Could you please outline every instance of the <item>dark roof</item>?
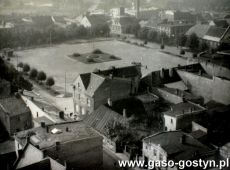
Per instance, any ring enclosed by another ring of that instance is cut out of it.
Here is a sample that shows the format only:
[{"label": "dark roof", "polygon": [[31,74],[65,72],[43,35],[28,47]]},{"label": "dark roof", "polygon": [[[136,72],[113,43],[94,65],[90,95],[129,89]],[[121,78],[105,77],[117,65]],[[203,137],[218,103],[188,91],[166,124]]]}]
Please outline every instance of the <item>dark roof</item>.
[{"label": "dark roof", "polygon": [[190,135],[196,139],[199,139],[207,135],[207,133],[204,133],[206,132],[199,130],[197,130],[190,133]]},{"label": "dark roof", "polygon": [[102,25],[106,24],[109,19],[107,16],[103,15],[88,15],[86,16],[89,21],[90,22],[92,26],[101,25]]},{"label": "dark roof", "polygon": [[[155,145],[159,145],[166,151],[168,155],[168,159],[171,159],[176,161],[183,160],[188,160],[192,158],[195,152],[199,152],[199,154],[205,153],[210,151],[210,149],[206,146],[201,143],[197,140],[190,136],[186,134],[181,131],[171,131],[167,132],[161,132],[145,138],[142,140],[147,143],[154,143]],[[181,137],[184,136],[185,142],[183,143],[181,143]]]},{"label": "dark roof", "polygon": [[211,26],[210,25],[202,24],[198,24],[194,26],[189,29],[186,33],[186,35],[190,35],[194,33],[200,38],[203,38],[206,34]]},{"label": "dark roof", "polygon": [[63,16],[53,16],[53,19],[56,21],[54,22],[58,22],[61,23],[66,24],[66,21]]},{"label": "dark roof", "polygon": [[4,110],[3,111],[11,116],[13,116],[26,113],[30,112],[30,109],[29,109],[21,98],[22,97],[18,97],[18,98],[14,96],[10,96],[12,97],[8,97],[6,98],[0,99],[0,109]]},{"label": "dark roof", "polygon": [[215,26],[211,26],[208,30],[205,36],[208,36],[220,38],[223,36],[226,31],[226,28],[217,27]]},{"label": "dark roof", "polygon": [[204,111],[206,109],[196,104],[194,104],[190,102],[183,102],[181,103],[176,104],[172,106],[171,105],[171,110],[168,111],[163,114],[165,114],[171,116],[178,116],[186,114],[190,114],[194,112]]},{"label": "dark roof", "polygon": [[85,118],[84,122],[89,126],[93,128],[103,134],[106,135],[106,126],[113,121],[121,122],[123,120],[123,116],[122,116],[108,107],[104,105],[102,105],[99,107],[93,112]]},{"label": "dark roof", "polygon": [[[47,148],[55,145],[55,142],[58,141],[61,143],[63,142],[67,142],[75,140],[77,141],[80,140],[87,138],[92,138],[99,137],[99,135],[93,131],[90,127],[86,126],[83,122],[74,121],[72,122],[67,122],[49,125],[45,126],[49,128],[49,132],[47,132],[47,128],[39,127],[24,131],[17,133],[17,138],[22,145],[26,143],[25,139],[28,134],[35,134],[30,137],[30,140],[33,145],[37,145],[41,149]],[[61,133],[50,133],[55,130],[54,129],[61,131],[59,132]],[[68,131],[66,131],[67,126],[68,127]]]},{"label": "dark roof", "polygon": [[39,162],[37,162],[33,164],[17,169],[20,170],[52,170],[51,165],[50,159],[46,158],[48,159],[45,159]]},{"label": "dark roof", "polygon": [[127,78],[139,76],[141,77],[141,73],[140,66],[136,66],[137,65],[133,66],[129,66],[116,68],[116,67],[106,70],[101,70],[98,72],[95,73],[99,75],[110,76],[108,75],[112,74],[114,78],[115,77]]},{"label": "dark roof", "polygon": [[223,19],[221,20],[213,20],[213,21],[215,25],[215,26],[223,28],[227,28],[229,25],[227,21]]}]

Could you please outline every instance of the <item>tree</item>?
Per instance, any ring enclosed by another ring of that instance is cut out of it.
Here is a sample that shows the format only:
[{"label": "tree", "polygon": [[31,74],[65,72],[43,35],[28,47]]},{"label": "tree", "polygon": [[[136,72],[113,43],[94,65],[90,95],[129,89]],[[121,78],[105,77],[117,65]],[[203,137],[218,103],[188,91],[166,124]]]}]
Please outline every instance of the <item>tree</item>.
[{"label": "tree", "polygon": [[179,36],[178,45],[182,47],[184,47],[186,44],[187,40],[187,36],[183,34],[184,35]]},{"label": "tree", "polygon": [[49,77],[46,81],[46,85],[50,87],[54,85],[55,83],[55,82],[53,78],[54,77]]},{"label": "tree", "polygon": [[38,73],[39,72],[35,69],[32,69],[30,72],[30,76],[29,74],[30,78],[35,79],[37,77]]},{"label": "tree", "polygon": [[195,50],[199,48],[199,40],[196,34],[194,33],[190,35],[187,42],[188,47],[192,50]]},{"label": "tree", "polygon": [[24,65],[21,61],[20,63],[18,63],[17,67],[22,68],[23,68],[23,64]]},{"label": "tree", "polygon": [[40,81],[45,81],[46,79],[46,75],[43,71],[39,71],[41,72],[38,72],[37,79]]},{"label": "tree", "polygon": [[200,45],[199,49],[201,50],[199,51],[205,51],[209,49],[209,47],[207,43],[206,42],[202,42]]},{"label": "tree", "polygon": [[24,64],[23,67],[23,72],[27,73],[28,72],[30,71],[30,66],[28,64]]},{"label": "tree", "polygon": [[18,82],[18,86],[23,89],[30,91],[32,91],[33,86],[30,82],[26,80],[21,76],[19,76],[17,82]]},{"label": "tree", "polygon": [[148,33],[147,37],[149,41],[156,41],[157,37],[157,32],[152,30],[151,29]]}]

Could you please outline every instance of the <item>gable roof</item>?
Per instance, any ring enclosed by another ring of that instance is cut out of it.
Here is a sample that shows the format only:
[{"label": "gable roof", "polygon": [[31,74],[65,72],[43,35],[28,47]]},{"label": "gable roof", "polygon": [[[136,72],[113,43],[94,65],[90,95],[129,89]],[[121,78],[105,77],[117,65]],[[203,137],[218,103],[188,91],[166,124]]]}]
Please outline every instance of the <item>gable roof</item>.
[{"label": "gable roof", "polygon": [[206,34],[211,26],[206,24],[198,24],[194,26],[189,29],[186,33],[187,37],[188,36],[194,33],[200,38],[203,38]]},{"label": "gable roof", "polygon": [[221,41],[221,40],[224,35],[226,31],[226,28],[217,27],[215,26],[211,26],[208,30],[204,37],[202,38],[206,40],[217,41],[217,42]]},{"label": "gable roof", "polygon": [[101,85],[105,82],[105,78],[103,78],[103,77],[93,73],[91,73],[90,76],[90,78],[88,86],[86,92],[88,95],[93,96],[96,91],[100,86]]},{"label": "gable roof", "polygon": [[85,74],[81,74],[79,75],[85,88],[86,90],[89,84],[90,80],[90,78],[91,74],[89,73],[83,73]]},{"label": "gable roof", "polygon": [[[192,158],[195,152],[199,152],[199,154],[204,154],[207,152],[211,151],[208,147],[204,145],[197,140],[181,131],[170,131],[166,132],[161,132],[150,136],[143,139],[144,142],[148,143],[152,143],[156,145],[160,145],[160,147],[166,151],[168,156],[168,159],[172,159],[176,161],[183,160],[187,160]],[[184,137],[185,141],[184,143],[181,143],[181,139],[182,135]]]},{"label": "gable roof", "polygon": [[96,14],[98,15],[87,15],[85,16],[88,20],[90,22],[91,26],[102,25],[106,24],[109,19],[107,16],[103,15],[102,15]]},{"label": "gable roof", "polygon": [[93,128],[99,132],[105,135],[106,135],[106,127],[111,121],[115,121],[120,122],[124,119],[123,116],[122,116],[108,107],[104,106],[106,105],[102,105],[99,107],[92,113],[85,118],[84,121],[87,125]]},{"label": "gable roof", "polygon": [[13,116],[26,113],[31,111],[29,110],[31,109],[29,109],[21,98],[21,97],[18,98],[14,96],[11,96],[6,98],[0,99],[0,109],[4,111],[6,113],[10,115],[8,116]]}]

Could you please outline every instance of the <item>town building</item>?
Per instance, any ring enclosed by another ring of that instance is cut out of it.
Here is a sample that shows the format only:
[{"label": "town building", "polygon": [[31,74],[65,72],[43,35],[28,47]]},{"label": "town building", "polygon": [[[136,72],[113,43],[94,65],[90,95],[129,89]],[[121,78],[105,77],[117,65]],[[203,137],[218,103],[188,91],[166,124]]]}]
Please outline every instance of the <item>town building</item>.
[{"label": "town building", "polygon": [[91,28],[104,25],[108,25],[109,23],[109,17],[108,17],[105,15],[90,15],[88,14],[86,15],[81,19],[80,24],[81,25],[85,27],[86,28]]},{"label": "town building", "polygon": [[[204,159],[206,153],[210,153],[211,149],[201,143],[197,140],[192,137],[181,131],[171,131],[167,132],[160,132],[153,135],[147,137],[143,139],[143,156],[145,161],[151,160],[152,161],[167,161],[172,160],[176,162],[180,161],[181,160],[192,160],[202,158]],[[176,170],[180,168],[176,166],[174,167],[158,168],[161,169],[174,169]]]},{"label": "town building", "polygon": [[194,33],[196,34],[200,41],[201,44],[203,42],[206,43],[210,48],[215,49],[220,45],[223,44],[230,44],[230,27],[225,28],[214,26],[202,24],[198,24],[191,28],[186,32],[186,35],[189,36]]},{"label": "town building", "polygon": [[17,96],[18,95],[14,96],[10,96],[2,99],[0,99],[0,117],[1,123],[2,123],[9,134],[12,135],[17,132],[29,129],[33,127],[31,111],[30,110],[23,101],[19,95]]},{"label": "town building", "polygon": [[73,122],[67,122],[49,125],[45,125],[45,123],[42,123],[42,126],[18,133],[16,139],[21,146],[25,146],[29,141],[33,146],[30,145],[30,149],[25,152],[24,158],[28,158],[26,160],[22,159],[22,160],[18,162],[18,166],[23,164],[23,166],[29,162],[36,160],[33,155],[32,157],[30,152],[34,155],[33,151],[35,147],[41,151],[43,151],[37,154],[37,158],[42,159],[41,157],[47,156],[67,167],[67,169],[80,169],[85,170],[87,169],[98,170],[102,168],[103,161],[102,160],[102,137],[82,122],[75,121]]},{"label": "town building", "polygon": [[126,34],[130,33],[132,29],[138,25],[138,21],[135,17],[131,16],[119,16],[121,17],[116,17],[112,19],[112,22],[110,27],[111,33],[112,34]]},{"label": "town building", "polygon": [[204,115],[205,108],[199,105],[195,104],[191,102],[183,102],[171,106],[170,110],[166,112],[163,113],[164,117],[164,126],[166,131],[172,131],[182,129],[182,130],[191,129],[192,125],[192,121],[196,121],[201,120],[203,115]]},{"label": "town building", "polygon": [[77,113],[80,118],[84,118],[87,115],[91,113],[101,105],[106,103],[109,101],[113,101],[124,98],[136,93],[138,89],[141,76],[141,74],[139,66],[129,66],[131,67],[117,68],[113,68],[108,70],[100,71],[94,73],[90,73],[80,74],[75,81],[73,85],[73,96],[75,113]]}]

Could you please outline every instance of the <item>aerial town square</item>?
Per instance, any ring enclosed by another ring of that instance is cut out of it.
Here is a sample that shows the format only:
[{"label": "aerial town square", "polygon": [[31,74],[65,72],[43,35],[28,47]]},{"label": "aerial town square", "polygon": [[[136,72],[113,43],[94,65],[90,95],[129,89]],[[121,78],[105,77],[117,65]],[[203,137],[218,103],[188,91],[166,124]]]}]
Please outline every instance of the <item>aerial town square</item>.
[{"label": "aerial town square", "polygon": [[230,37],[230,0],[38,0],[0,0],[0,170],[117,170],[121,169],[134,170],[150,169],[159,170],[196,170],[205,169],[209,170],[230,169]]}]

